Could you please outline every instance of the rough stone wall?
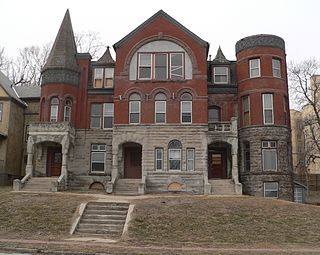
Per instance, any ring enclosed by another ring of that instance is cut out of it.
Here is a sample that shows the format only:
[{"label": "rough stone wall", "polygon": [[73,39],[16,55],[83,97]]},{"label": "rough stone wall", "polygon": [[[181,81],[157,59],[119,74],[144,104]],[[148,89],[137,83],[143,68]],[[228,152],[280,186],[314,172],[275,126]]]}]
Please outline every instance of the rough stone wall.
[{"label": "rough stone wall", "polygon": [[[93,182],[101,182],[106,188],[106,183],[110,180],[112,165],[112,130],[103,130],[99,129],[81,130],[76,130],[75,144],[74,149],[70,151],[68,159],[68,187],[71,189],[88,189]],[[91,144],[106,144],[107,147],[106,150],[105,173],[90,173],[91,151]]]},{"label": "rough stone wall", "polygon": [[[167,191],[167,180],[177,178],[184,186],[184,190],[199,193],[203,193],[203,175],[207,173],[207,126],[201,125],[170,125],[141,125],[137,126],[127,125],[117,125],[114,127],[113,140],[113,147],[114,153],[122,154],[122,144],[129,142],[135,142],[142,145],[142,172],[147,178],[147,183],[146,192],[153,192]],[[170,141],[175,139],[180,141],[182,145],[181,158],[181,171],[168,171],[168,145]],[[195,148],[195,170],[192,172],[186,172],[186,148]],[[164,157],[163,162],[164,164],[163,171],[155,173],[155,148],[157,148],[161,146],[164,150]],[[120,160],[118,166],[120,178],[123,176],[123,160]],[[157,181],[160,175],[162,180],[159,184]]]},{"label": "rough stone wall", "polygon": [[[263,182],[272,181],[279,182],[279,198],[292,201],[292,196],[293,192],[292,188],[292,171],[291,148],[291,138],[290,131],[287,127],[274,126],[270,127],[264,126],[243,128],[239,130],[239,146],[240,148],[239,153],[240,163],[239,165],[240,181],[243,185],[243,193],[248,195],[263,196]],[[277,171],[262,171],[262,155],[261,142],[264,141],[277,141]],[[243,154],[243,142],[247,140],[250,144],[250,171],[244,171]]]}]

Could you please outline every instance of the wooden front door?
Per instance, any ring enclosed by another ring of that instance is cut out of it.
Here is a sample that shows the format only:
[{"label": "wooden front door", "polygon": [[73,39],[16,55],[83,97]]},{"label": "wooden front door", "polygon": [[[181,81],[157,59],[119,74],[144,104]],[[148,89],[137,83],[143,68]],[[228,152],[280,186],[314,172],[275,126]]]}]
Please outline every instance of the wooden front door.
[{"label": "wooden front door", "polygon": [[61,148],[59,147],[48,147],[47,154],[47,176],[60,176],[61,172],[62,161],[62,157]]},{"label": "wooden front door", "polygon": [[124,178],[127,178],[138,179],[142,177],[142,172],[141,168],[142,164],[141,165],[142,157],[142,150],[140,146],[136,146],[132,147],[131,146],[129,147],[124,147]]},{"label": "wooden front door", "polygon": [[208,158],[208,178],[211,179],[217,178],[218,179],[222,179],[227,178],[226,163],[226,152],[224,151],[209,151]]}]

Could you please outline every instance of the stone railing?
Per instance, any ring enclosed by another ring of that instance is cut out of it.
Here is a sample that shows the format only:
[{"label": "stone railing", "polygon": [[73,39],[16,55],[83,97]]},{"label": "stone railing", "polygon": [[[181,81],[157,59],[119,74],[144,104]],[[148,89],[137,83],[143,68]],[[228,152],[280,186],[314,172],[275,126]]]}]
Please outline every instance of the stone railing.
[{"label": "stone railing", "polygon": [[231,132],[232,130],[232,126],[231,122],[217,122],[213,123],[209,123],[209,131],[222,132]]},{"label": "stone railing", "polygon": [[13,181],[13,190],[15,191],[19,191],[23,188],[25,184],[31,177],[31,173],[27,173],[23,178],[22,180],[16,179]]},{"label": "stone railing", "polygon": [[69,122],[37,122],[39,123],[34,123],[30,124],[29,129],[29,134],[36,133],[45,132],[43,133],[58,132],[62,132],[75,133],[75,131],[74,129]]}]

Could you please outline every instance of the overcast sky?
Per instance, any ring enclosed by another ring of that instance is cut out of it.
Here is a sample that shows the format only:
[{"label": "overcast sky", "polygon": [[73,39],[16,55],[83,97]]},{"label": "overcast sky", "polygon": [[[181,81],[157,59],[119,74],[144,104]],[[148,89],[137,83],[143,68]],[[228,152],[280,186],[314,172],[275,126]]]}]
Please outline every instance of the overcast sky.
[{"label": "overcast sky", "polygon": [[215,55],[219,44],[229,60],[235,60],[235,43],[240,39],[249,35],[266,33],[280,36],[286,41],[286,51],[288,60],[300,61],[309,58],[320,59],[320,40],[319,25],[320,1],[314,0],[218,0],[206,1],[202,0],[192,1],[162,0],[158,1],[146,0],[118,0],[106,1],[58,0],[54,1],[26,0],[0,0],[0,46],[4,47],[8,56],[15,56],[19,49],[28,46],[36,45],[40,46],[54,40],[66,10],[69,8],[74,32],[85,32],[90,30],[99,32],[102,40],[105,44],[111,46],[118,41],[159,10],[162,9],[179,22],[203,39],[210,43],[210,54]]}]

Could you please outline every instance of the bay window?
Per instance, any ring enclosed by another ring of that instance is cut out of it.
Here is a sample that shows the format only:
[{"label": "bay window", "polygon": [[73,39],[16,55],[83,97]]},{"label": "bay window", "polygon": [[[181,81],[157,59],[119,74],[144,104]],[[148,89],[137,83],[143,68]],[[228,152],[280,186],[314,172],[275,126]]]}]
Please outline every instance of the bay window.
[{"label": "bay window", "polygon": [[249,62],[249,67],[250,78],[260,77],[260,59],[258,58],[254,59],[250,59]]}]

